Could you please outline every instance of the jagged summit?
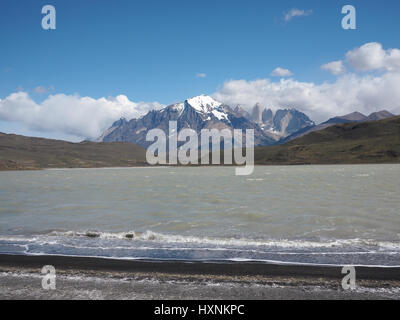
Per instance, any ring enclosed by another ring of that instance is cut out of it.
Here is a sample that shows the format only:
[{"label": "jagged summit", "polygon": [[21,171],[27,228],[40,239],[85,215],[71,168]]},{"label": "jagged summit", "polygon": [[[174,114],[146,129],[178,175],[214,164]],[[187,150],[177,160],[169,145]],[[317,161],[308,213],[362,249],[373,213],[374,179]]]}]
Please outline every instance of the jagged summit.
[{"label": "jagged summit", "polygon": [[221,106],[222,104],[211,97],[203,94],[204,95],[197,96],[186,100],[185,102],[187,103],[197,111],[200,112],[207,113]]},{"label": "jagged summit", "polygon": [[[211,97],[203,94],[201,95],[186,99],[185,101],[173,104],[168,106],[161,110],[161,112],[167,112],[171,111],[173,112],[177,112],[180,118],[188,108],[193,110],[203,116],[214,114],[215,115],[219,114],[221,118],[220,112],[224,111],[219,109],[221,109],[222,103],[218,102]],[[224,118],[228,118],[225,115]]]}]

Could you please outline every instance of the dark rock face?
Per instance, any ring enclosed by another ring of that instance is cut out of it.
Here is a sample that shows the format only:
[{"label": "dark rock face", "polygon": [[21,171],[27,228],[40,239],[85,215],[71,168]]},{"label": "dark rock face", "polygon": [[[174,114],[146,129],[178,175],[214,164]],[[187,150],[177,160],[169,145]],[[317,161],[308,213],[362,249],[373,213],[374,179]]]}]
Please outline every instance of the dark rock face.
[{"label": "dark rock face", "polygon": [[263,113],[262,114],[262,122],[265,123],[270,123],[273,119],[273,113],[271,109],[264,109]]},{"label": "dark rock face", "polygon": [[262,123],[262,109],[260,104],[258,103],[253,107],[252,111],[251,120],[252,120],[256,123]]}]

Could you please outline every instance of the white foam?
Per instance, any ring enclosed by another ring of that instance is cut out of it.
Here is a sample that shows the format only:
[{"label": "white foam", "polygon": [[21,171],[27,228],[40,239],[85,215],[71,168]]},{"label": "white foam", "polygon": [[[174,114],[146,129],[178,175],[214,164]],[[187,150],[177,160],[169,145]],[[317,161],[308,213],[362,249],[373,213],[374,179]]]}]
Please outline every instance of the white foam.
[{"label": "white foam", "polygon": [[175,235],[164,234],[151,231],[147,231],[142,233],[138,233],[134,231],[124,232],[118,232],[114,233],[110,232],[84,231],[79,232],[75,231],[60,232],[54,231],[50,235],[59,236],[88,237],[106,239],[123,239],[135,241],[157,241],[167,243],[185,243],[208,244],[219,246],[264,246],[290,248],[328,248],[354,246],[365,246],[393,250],[400,250],[400,242],[377,241],[370,239],[353,239],[335,240],[319,241],[297,240],[278,239],[262,240],[257,240],[238,238],[217,238]]}]

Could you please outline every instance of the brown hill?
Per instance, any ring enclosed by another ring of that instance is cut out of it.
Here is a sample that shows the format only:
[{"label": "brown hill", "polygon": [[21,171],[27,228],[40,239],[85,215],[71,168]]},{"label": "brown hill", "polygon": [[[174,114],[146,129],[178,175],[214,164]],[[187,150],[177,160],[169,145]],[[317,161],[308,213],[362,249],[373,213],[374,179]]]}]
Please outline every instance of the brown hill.
[{"label": "brown hill", "polygon": [[341,164],[364,163],[400,163],[400,116],[372,122],[350,123],[334,125],[323,130],[312,132],[300,138],[291,141],[283,145],[270,147],[261,147],[255,149],[255,162],[260,165],[265,164]]},{"label": "brown hill", "polygon": [[134,144],[130,143],[95,143],[91,142],[71,143],[65,141],[26,137],[17,135],[0,133],[0,170],[20,170],[50,168],[77,168],[100,167],[122,167],[146,165],[145,154],[145,149]]}]

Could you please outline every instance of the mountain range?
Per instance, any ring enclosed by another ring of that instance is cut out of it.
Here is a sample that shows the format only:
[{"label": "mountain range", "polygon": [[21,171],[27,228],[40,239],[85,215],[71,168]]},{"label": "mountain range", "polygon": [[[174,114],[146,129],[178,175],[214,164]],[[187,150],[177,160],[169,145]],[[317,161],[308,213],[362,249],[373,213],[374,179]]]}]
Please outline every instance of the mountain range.
[{"label": "mountain range", "polygon": [[[289,142],[280,145],[260,147],[255,148],[255,164],[260,165],[287,165],[310,164],[346,164],[369,163],[400,163],[400,116],[374,121],[345,123],[333,125],[319,131],[315,131]],[[26,170],[50,168],[78,168],[147,166],[145,149],[132,143],[117,142],[111,143],[100,143],[90,142],[72,143],[64,141],[27,137],[0,133],[0,170]]]},{"label": "mountain range", "polygon": [[171,105],[161,110],[155,110],[151,111],[141,118],[128,121],[125,119],[121,119],[115,122],[97,141],[104,142],[131,142],[147,148],[152,142],[146,141],[146,134],[150,129],[158,128],[168,132],[169,124],[170,121],[177,121],[177,130],[179,131],[185,128],[189,128],[193,129],[200,134],[202,129],[243,129],[255,129],[255,146],[269,145],[274,143],[274,139],[267,135],[259,125],[236,112],[229,106],[218,102],[208,96],[204,95],[188,99],[183,102]]},{"label": "mountain range", "polygon": [[149,130],[158,128],[168,132],[169,121],[177,121],[178,131],[187,128],[193,129],[200,134],[202,129],[243,129],[253,129],[255,134],[255,146],[267,146],[285,143],[308,133],[321,130],[333,125],[352,122],[374,121],[393,117],[394,115],[385,110],[366,116],[358,112],[332,118],[318,125],[305,114],[294,108],[279,109],[275,112],[270,109],[264,108],[258,103],[252,108],[251,112],[246,111],[242,106],[238,105],[234,108],[214,100],[211,96],[201,95],[166,107],[160,110],[152,110],[142,117],[138,119],[127,120],[123,118],[117,121],[98,138],[96,142],[131,142],[146,148],[153,142],[146,142],[146,135]]}]

